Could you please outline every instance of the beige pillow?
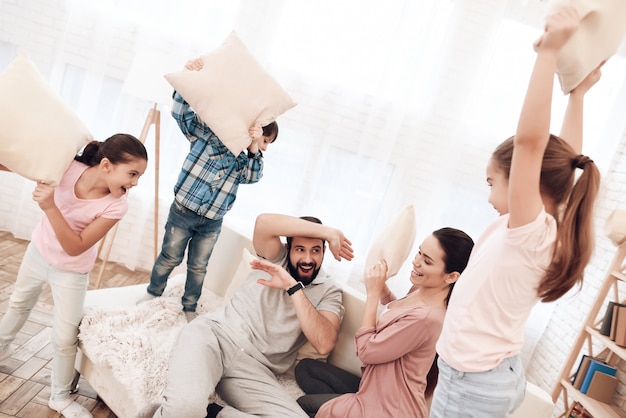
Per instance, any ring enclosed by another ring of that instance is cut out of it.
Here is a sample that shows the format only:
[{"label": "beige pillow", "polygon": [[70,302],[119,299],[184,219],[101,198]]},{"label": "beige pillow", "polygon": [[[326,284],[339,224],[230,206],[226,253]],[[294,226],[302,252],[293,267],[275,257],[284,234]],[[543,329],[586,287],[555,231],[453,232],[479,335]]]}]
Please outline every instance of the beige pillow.
[{"label": "beige pillow", "polygon": [[242,252],[242,257],[237,269],[228,287],[225,292],[223,300],[226,304],[232,297],[235,292],[243,285],[248,277],[254,270],[250,266],[251,261],[256,258],[247,248],[244,248]]},{"label": "beige pillow", "polygon": [[392,223],[387,226],[376,239],[370,248],[366,259],[365,266],[366,270],[383,259],[388,263],[388,273],[389,277],[396,275],[409,255],[414,243],[416,232],[416,225],[415,214],[413,205],[409,205],[400,212]]},{"label": "beige pillow", "polygon": [[207,124],[233,154],[237,155],[248,147],[251,141],[248,131],[257,122],[264,126],[275,120],[278,116],[297,105],[292,99],[251,54],[234,31],[232,32],[218,48],[202,56],[203,66],[201,71],[184,70],[164,75],[167,80],[192,107],[203,122]]},{"label": "beige pillow", "polygon": [[547,6],[547,14],[550,15],[557,8],[565,4],[570,4],[576,8],[582,19],[579,28],[569,40],[559,53],[557,67],[557,72],[562,91],[567,94],[581,82],[590,73],[604,61],[609,59],[618,49],[626,32],[626,1],[622,0],[551,0]]},{"label": "beige pillow", "polygon": [[56,186],[78,151],[93,138],[85,126],[49,85],[25,53],[20,53],[0,74],[0,149],[0,163],[12,171],[31,180],[45,182]]}]

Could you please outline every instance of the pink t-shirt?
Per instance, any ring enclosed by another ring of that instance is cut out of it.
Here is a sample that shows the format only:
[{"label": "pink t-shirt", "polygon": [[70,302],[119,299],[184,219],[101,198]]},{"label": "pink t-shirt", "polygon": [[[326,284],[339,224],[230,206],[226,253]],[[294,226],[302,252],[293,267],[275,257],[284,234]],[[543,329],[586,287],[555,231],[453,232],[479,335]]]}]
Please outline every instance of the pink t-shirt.
[{"label": "pink t-shirt", "polygon": [[523,345],[524,327],[533,307],[538,301],[537,288],[550,263],[556,238],[557,226],[554,218],[542,210],[534,221],[526,225],[511,229],[507,228],[509,216],[503,215],[493,222],[482,235],[474,247],[467,267],[458,280],[451,297],[440,338],[437,344],[437,352],[451,367],[464,372],[476,372],[489,370],[496,366],[505,358],[519,354]]},{"label": "pink t-shirt", "polygon": [[[121,219],[127,211],[127,202],[125,198],[117,198],[109,195],[96,199],[81,199],[76,196],[74,189],[76,183],[88,166],[77,161],[73,161],[65,173],[60,183],[55,190],[54,201],[71,229],[77,232],[81,232],[92,222],[99,217],[110,219]],[[82,273],[88,273],[93,266],[97,255],[97,245],[93,246],[78,256],[70,256],[63,250],[47,217],[44,215],[32,234],[32,242],[46,261],[56,268],[61,270]]]}]

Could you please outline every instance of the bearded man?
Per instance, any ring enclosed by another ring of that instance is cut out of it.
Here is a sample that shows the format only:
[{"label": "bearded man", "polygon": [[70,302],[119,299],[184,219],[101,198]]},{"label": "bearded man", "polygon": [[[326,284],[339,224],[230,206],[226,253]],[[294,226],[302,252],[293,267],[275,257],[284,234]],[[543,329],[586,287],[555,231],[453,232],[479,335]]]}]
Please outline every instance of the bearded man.
[{"label": "bearded man", "polygon": [[[335,259],[339,261],[353,259],[351,243],[338,229],[323,225],[319,219],[311,217],[298,218],[279,214],[262,214],[256,220],[252,243],[260,259],[250,262],[254,271],[225,307],[198,317],[183,328],[171,355],[162,402],[153,407],[155,418],[254,417],[309,417],[276,379],[277,374],[283,373],[293,364],[299,348],[308,340],[320,354],[328,354],[335,346],[343,313],[341,290],[321,267],[327,243]],[[209,397],[215,390],[228,405],[209,404]],[[287,237],[285,245],[280,238]]]}]

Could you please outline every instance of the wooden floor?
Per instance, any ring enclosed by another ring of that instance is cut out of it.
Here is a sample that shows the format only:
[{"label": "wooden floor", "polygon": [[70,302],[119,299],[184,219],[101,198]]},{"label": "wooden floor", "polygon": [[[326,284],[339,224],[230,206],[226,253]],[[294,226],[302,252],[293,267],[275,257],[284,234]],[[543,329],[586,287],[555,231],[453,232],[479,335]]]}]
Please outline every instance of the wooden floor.
[{"label": "wooden floor", "polygon": [[[15,351],[11,357],[0,364],[0,418],[12,417],[33,418],[55,418],[61,415],[47,407],[50,391],[50,372],[52,352],[50,339],[52,308],[52,298],[49,287],[46,285],[38,303],[13,344]],[[29,241],[17,239],[9,232],[0,232],[0,316],[5,313],[22,257]],[[132,271],[114,263],[108,263],[102,278],[100,288],[117,287],[149,282],[149,271]],[[100,399],[88,383],[82,377],[79,382],[79,392],[73,397],[93,413],[94,418],[117,418]],[[90,276],[90,288],[94,288],[100,268],[100,262],[97,262]]]}]

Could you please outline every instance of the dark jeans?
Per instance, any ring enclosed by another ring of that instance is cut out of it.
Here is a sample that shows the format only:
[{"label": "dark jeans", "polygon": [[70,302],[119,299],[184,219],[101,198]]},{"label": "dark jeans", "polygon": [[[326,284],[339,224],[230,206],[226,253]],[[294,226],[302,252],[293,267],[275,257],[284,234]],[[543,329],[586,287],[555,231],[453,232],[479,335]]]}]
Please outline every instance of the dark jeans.
[{"label": "dark jeans", "polygon": [[185,250],[187,250],[187,274],[184,292],[182,299],[183,310],[187,312],[195,312],[198,301],[201,295],[208,262],[220,233],[223,219],[214,220],[203,217],[187,209],[174,200],[171,206],[166,225],[161,252],[158,257],[153,267],[147,292],[154,296],[161,296],[166,288],[167,280],[173,269],[183,261]]},{"label": "dark jeans", "polygon": [[297,401],[304,411],[308,413],[310,417],[314,417],[321,405],[330,400],[347,393],[355,393],[359,390],[360,377],[342,369],[322,361],[311,359],[302,359],[296,366],[294,372],[296,381],[300,387],[306,394],[297,399]]}]

